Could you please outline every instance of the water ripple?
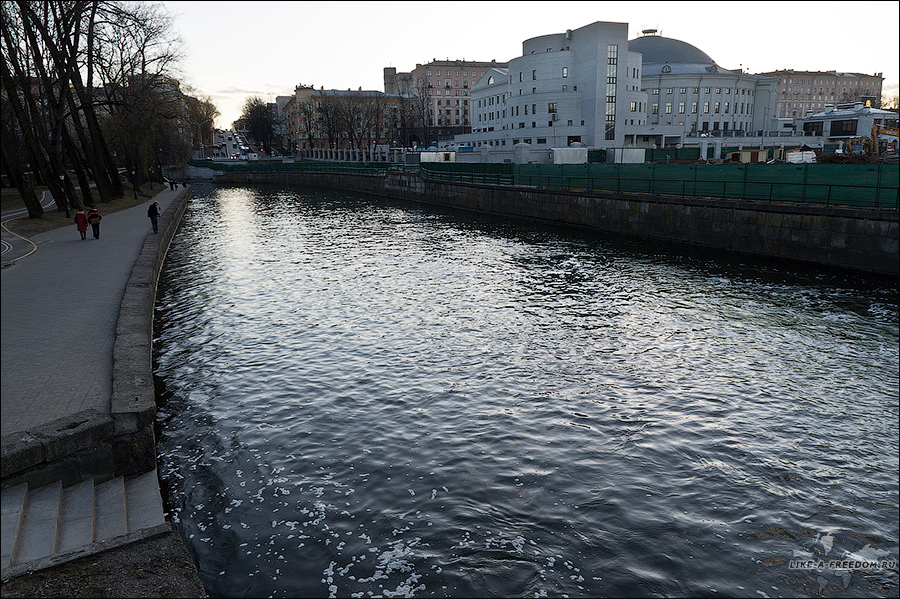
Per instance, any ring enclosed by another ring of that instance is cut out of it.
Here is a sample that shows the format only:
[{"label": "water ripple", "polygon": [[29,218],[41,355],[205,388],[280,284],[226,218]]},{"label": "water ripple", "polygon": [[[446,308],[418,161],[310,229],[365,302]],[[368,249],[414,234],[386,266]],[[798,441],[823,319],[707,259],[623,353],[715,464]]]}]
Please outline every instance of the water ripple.
[{"label": "water ripple", "polygon": [[897,570],[797,570],[789,562],[799,556],[835,559],[858,552],[896,560],[898,493],[898,324],[896,284],[675,253],[669,250],[345,194],[295,189],[198,188],[166,261],[156,308],[155,372],[161,392],[159,450],[169,512],[198,561],[202,579],[212,596],[813,596],[897,595]]}]

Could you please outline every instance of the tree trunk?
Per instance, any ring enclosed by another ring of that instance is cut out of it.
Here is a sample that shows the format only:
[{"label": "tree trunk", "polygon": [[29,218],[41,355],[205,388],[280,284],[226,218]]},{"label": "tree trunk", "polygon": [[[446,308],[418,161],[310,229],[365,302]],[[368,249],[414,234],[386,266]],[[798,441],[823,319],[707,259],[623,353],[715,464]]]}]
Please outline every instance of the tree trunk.
[{"label": "tree trunk", "polygon": [[[0,145],[0,157],[15,186],[19,191],[21,197],[28,212],[28,218],[41,218],[44,213],[43,209],[32,185],[30,180],[25,175],[18,161],[12,154],[10,150],[10,146],[5,142]],[[3,129],[3,136],[9,140],[13,139],[12,132],[4,122]]]}]

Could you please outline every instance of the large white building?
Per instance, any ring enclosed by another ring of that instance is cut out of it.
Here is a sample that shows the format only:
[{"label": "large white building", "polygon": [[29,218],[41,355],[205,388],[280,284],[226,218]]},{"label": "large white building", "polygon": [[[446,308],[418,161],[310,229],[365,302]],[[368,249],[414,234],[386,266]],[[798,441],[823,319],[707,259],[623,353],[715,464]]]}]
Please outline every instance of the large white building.
[{"label": "large white building", "polygon": [[455,137],[455,143],[475,146],[510,147],[520,143],[551,147],[563,147],[576,143],[599,148],[625,145],[624,123],[631,106],[645,107],[647,95],[640,90],[641,56],[629,50],[628,25],[624,23],[596,22],[578,29],[529,39],[523,42],[523,55],[509,61],[507,68],[490,68],[472,88],[472,134]]},{"label": "large white building", "polygon": [[629,42],[627,23],[596,22],[578,29],[532,38],[523,42],[523,55],[509,61],[508,68],[490,68],[472,89],[472,134],[456,136],[454,145],[510,147],[520,143],[551,149],[579,144],[595,148],[700,145],[706,137],[750,138],[773,128],[778,79],[720,68],[711,57],[688,43],[655,35],[655,31]]},{"label": "large white building", "polygon": [[647,147],[654,146],[663,147],[682,144],[696,144],[698,139],[711,137],[750,138],[758,136],[765,130],[775,130],[775,108],[778,86],[778,78],[749,74],[740,69],[734,70],[722,68],[708,55],[692,45],[682,41],[656,35],[656,30],[646,30],[645,35],[630,42],[630,48],[641,54],[643,71],[640,88],[648,94],[648,107],[644,123],[628,122],[626,142],[631,145]]}]

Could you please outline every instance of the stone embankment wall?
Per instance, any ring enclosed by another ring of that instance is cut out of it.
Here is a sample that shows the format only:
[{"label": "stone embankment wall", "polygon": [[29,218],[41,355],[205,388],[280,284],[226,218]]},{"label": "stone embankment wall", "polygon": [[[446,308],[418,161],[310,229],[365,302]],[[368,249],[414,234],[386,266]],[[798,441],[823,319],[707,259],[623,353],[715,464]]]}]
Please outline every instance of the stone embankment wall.
[{"label": "stone embankment wall", "polygon": [[543,222],[760,256],[891,276],[898,276],[899,227],[897,210],[847,207],[805,203],[729,200],[536,188],[427,180],[415,173],[393,172],[385,176],[344,174],[258,173],[230,173],[217,178],[219,182],[250,183],[300,184],[359,192],[499,215],[530,219]]}]

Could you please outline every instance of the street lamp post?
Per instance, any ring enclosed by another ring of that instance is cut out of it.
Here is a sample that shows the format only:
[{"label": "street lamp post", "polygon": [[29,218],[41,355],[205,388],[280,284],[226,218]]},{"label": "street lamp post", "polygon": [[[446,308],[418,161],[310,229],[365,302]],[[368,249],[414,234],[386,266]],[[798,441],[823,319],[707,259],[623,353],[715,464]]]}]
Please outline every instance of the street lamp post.
[{"label": "street lamp post", "polygon": [[67,218],[70,218],[70,212],[65,185],[65,177],[64,173],[59,175],[61,187],[62,189],[64,202],[66,215]]}]

